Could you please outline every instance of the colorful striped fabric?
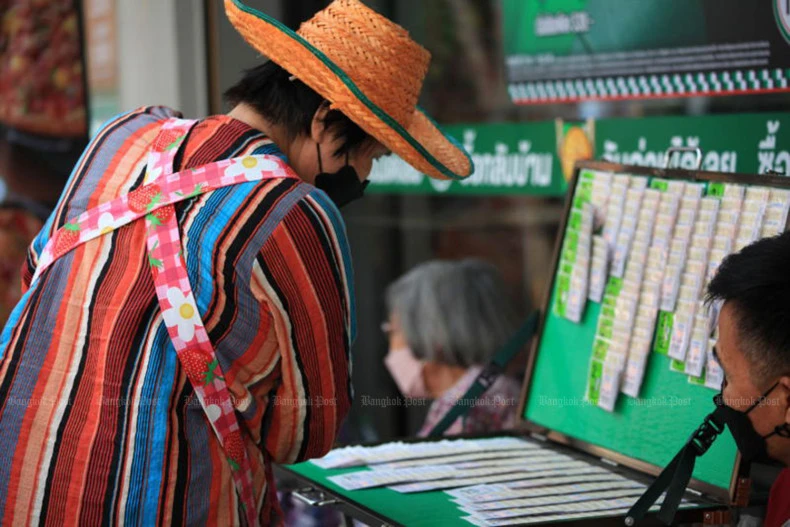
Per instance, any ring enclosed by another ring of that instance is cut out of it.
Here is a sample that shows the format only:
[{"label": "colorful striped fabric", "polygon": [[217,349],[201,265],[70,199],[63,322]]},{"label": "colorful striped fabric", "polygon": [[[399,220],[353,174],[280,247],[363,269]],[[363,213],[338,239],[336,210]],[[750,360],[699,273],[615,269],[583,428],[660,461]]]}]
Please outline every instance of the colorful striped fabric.
[{"label": "colorful striped fabric", "polygon": [[[159,308],[147,259],[145,224],[139,220],[75,248],[43,273],[14,310],[0,340],[0,523],[46,525],[239,525],[242,521],[228,462],[178,361]],[[246,183],[210,192],[176,206],[189,277],[197,303],[241,419],[247,451],[253,462],[255,492],[262,525],[280,523],[270,463],[290,463],[324,455],[331,447],[351,400],[349,347],[355,336],[353,279],[344,224],[337,209],[323,192],[296,179]],[[23,282],[29,288],[39,255],[52,233],[77,214],[142,186],[148,149],[163,121],[178,114],[156,106],[124,114],[104,126],[80,159],[56,210],[30,249]],[[246,125],[223,115],[202,120],[187,137],[175,162],[179,171],[234,156],[267,154],[284,157],[269,139]]]}]

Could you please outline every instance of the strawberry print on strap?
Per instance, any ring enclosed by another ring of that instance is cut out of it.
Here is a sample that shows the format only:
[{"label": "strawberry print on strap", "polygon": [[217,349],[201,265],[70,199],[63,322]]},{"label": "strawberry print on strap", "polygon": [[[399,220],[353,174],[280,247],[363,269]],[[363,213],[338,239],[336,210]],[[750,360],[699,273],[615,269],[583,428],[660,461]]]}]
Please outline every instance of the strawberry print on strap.
[{"label": "strawberry print on strap", "polygon": [[146,222],[148,258],[163,319],[180,362],[227,457],[246,525],[255,526],[258,522],[250,458],[245,446],[235,409],[213,346],[203,323],[192,291],[182,253],[182,246],[173,204],[215,189],[236,184],[267,179],[298,177],[281,159],[273,156],[250,156],[217,162],[195,169],[173,173],[173,161],[180,145],[195,121],[171,119],[164,123],[150,152],[143,186],[128,194],[85,212],[59,229],[42,252],[33,282],[56,260],[79,245],[142,218]]},{"label": "strawberry print on strap", "polygon": [[[145,219],[149,233],[147,242],[156,291],[165,324],[177,354],[209,421],[225,451],[247,525],[257,525],[257,518],[251,464],[242,437],[238,419],[213,346],[201,319],[184,264],[179,229],[172,204],[160,208],[156,207],[162,199],[161,191],[156,193],[155,181],[172,174],[173,160],[178,148],[171,145],[178,145],[195,122],[171,119],[165,123],[149,156],[149,166],[158,172],[144,189],[150,189],[143,195],[135,196],[134,206],[145,208]],[[203,188],[197,184],[195,191],[200,192]]]},{"label": "strawberry print on strap", "polygon": [[85,212],[69,221],[55,233],[40,255],[34,281],[56,260],[79,245],[108,233],[147,215],[155,224],[167,221],[173,212],[171,205],[216,189],[241,183],[269,179],[299,177],[277,156],[249,156],[216,162],[194,169],[187,170],[158,179],[163,174],[162,153],[151,152],[153,163],[147,172],[143,186],[127,194]]}]

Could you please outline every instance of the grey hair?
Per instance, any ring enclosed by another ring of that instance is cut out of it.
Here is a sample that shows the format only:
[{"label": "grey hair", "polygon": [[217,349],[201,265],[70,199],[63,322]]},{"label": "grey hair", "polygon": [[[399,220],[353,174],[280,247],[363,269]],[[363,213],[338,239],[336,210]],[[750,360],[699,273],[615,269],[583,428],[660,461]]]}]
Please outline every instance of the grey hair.
[{"label": "grey hair", "polygon": [[386,304],[390,316],[396,315],[405,338],[417,358],[462,367],[485,364],[500,347],[515,333],[518,318],[500,274],[492,265],[473,259],[458,261],[431,261],[416,267],[389,286],[386,292]]}]

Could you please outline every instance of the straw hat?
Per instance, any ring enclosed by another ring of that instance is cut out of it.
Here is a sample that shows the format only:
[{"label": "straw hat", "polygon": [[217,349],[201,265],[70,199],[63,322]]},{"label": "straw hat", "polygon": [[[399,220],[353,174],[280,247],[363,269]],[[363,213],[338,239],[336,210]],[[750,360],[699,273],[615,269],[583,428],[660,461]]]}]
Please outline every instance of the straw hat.
[{"label": "straw hat", "polygon": [[471,159],[455,140],[441,132],[433,121],[416,106],[430,59],[429,52],[413,41],[405,30],[356,0],[336,0],[305,23],[295,33],[278,21],[246,5],[240,0],[224,0],[226,12],[231,22],[249,44],[309,86],[372,136],[419,171],[436,179],[461,179],[471,174],[473,167]]}]

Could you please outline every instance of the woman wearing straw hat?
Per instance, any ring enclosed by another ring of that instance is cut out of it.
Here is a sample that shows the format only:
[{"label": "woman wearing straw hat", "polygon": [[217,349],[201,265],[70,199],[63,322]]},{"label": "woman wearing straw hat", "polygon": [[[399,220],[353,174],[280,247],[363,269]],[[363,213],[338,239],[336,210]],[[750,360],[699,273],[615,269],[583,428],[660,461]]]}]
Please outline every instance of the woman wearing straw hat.
[{"label": "woman wearing straw hat", "polygon": [[432,178],[463,178],[473,170],[469,158],[415,106],[430,57],[404,30],[354,0],[338,0],[294,32],[237,0],[225,0],[227,15],[246,40],[272,62],[250,71],[227,95],[236,105],[230,114],[192,122],[163,107],[142,108],[116,118],[102,128],[81,158],[53,215],[30,249],[23,287],[26,291],[0,337],[0,523],[46,523],[55,525],[140,524],[280,524],[270,465],[320,457],[331,447],[351,400],[349,347],[356,336],[352,271],[343,222],[336,207],[360,196],[374,158],[390,150]]}]

